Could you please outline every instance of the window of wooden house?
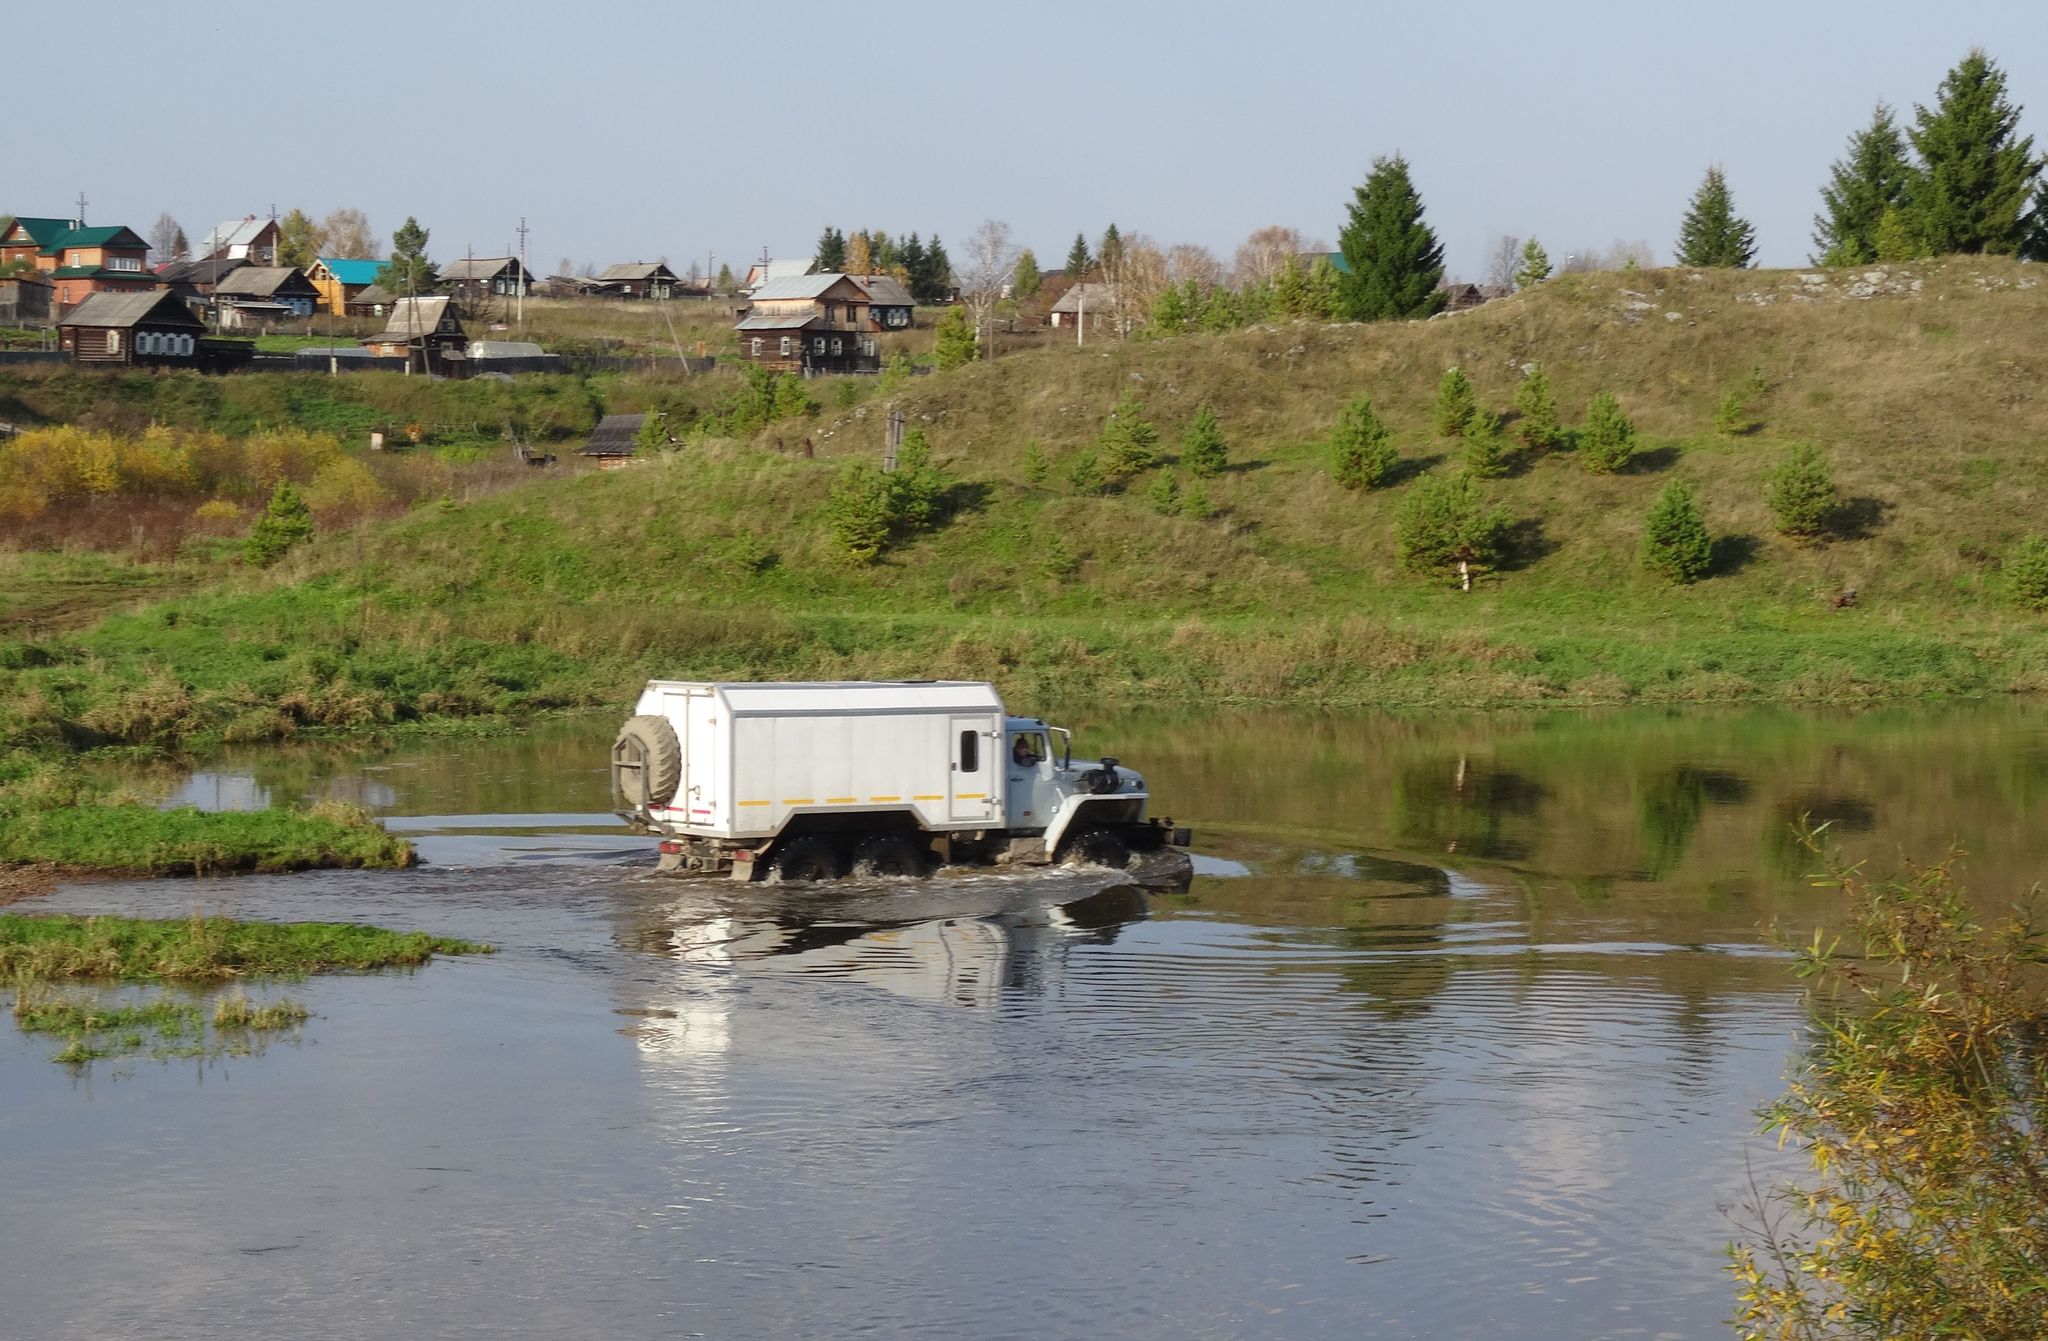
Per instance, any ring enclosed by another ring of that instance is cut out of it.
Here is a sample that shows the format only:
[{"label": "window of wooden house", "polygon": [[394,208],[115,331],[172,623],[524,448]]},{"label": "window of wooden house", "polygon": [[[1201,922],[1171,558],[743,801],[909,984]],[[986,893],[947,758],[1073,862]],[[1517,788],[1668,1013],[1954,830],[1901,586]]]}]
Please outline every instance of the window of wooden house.
[{"label": "window of wooden house", "polygon": [[755,337],[751,339],[751,356],[757,358],[761,355],[763,347],[763,339],[760,337]]},{"label": "window of wooden house", "polygon": [[842,339],[836,336],[831,339],[831,351],[834,356],[842,354]]},{"label": "window of wooden house", "polygon": [[820,354],[824,353],[826,345],[825,337],[821,336],[813,337],[812,346],[813,352]]},{"label": "window of wooden house", "polygon": [[792,352],[791,347],[791,337],[783,336],[780,340],[780,347],[779,351],[781,355],[786,356]]},{"label": "window of wooden house", "polygon": [[106,351],[110,354],[117,354],[121,352],[121,336],[119,330],[109,330],[106,335]]}]

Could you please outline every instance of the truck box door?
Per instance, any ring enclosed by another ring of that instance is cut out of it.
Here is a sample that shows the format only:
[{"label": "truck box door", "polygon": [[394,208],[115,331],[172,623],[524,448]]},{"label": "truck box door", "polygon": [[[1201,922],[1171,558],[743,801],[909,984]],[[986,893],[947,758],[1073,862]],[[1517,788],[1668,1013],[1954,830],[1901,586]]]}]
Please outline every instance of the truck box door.
[{"label": "truck box door", "polygon": [[995,756],[996,738],[988,731],[989,719],[981,717],[954,717],[949,719],[951,759],[949,778],[949,818],[955,821],[987,822],[1000,795],[1000,762]]}]

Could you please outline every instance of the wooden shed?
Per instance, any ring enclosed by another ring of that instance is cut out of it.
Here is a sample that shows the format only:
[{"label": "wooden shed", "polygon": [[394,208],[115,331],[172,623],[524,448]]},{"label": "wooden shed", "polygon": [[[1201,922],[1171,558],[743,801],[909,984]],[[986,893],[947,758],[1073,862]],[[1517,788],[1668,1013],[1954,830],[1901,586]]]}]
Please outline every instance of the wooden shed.
[{"label": "wooden shed", "polygon": [[633,459],[638,447],[638,437],[645,419],[645,414],[611,414],[603,417],[579,454],[596,460],[602,469],[613,469],[626,465]]}]

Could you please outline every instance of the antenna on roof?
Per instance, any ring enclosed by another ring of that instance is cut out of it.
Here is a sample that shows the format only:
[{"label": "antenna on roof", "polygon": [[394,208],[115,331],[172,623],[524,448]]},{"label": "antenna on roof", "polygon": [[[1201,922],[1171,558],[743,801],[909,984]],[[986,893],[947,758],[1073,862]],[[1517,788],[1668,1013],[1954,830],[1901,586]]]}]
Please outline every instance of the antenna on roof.
[{"label": "antenna on roof", "polygon": [[86,225],[86,208],[88,201],[82,189],[77,200],[77,210],[78,208],[76,227],[83,229]]}]

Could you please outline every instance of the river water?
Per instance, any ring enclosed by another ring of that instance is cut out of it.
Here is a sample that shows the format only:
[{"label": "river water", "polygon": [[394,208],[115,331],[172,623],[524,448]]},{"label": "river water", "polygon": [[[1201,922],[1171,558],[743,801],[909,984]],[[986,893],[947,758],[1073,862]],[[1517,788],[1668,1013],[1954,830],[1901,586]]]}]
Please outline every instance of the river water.
[{"label": "river water", "polygon": [[651,874],[649,848],[605,817],[608,721],[559,721],[512,740],[349,753],[271,751],[137,782],[213,807],[328,796],[361,801],[415,835],[429,864],[415,871],[67,886],[42,903],[51,909],[366,921],[490,940],[501,952],[398,974],[318,978],[290,989],[316,1013],[298,1037],[238,1061],[51,1063],[49,1040],[0,1034],[0,1336],[212,1336],[1697,1337],[1724,1335],[1732,1298],[1721,1256],[1750,1183],[1798,1171],[1754,1126],[1800,1036],[1797,991],[1768,925],[1797,934],[1838,913],[1791,828],[1805,814],[1877,865],[1969,848],[1972,882],[1996,899],[2048,873],[2048,705],[1998,704],[1827,714],[1766,711],[1338,718],[1246,714],[1185,721],[1076,714],[1082,748],[1107,749],[1146,771],[1163,809],[1197,829],[1197,873],[1187,890],[1142,888],[1106,871],[994,874],[808,889],[682,881]]}]

